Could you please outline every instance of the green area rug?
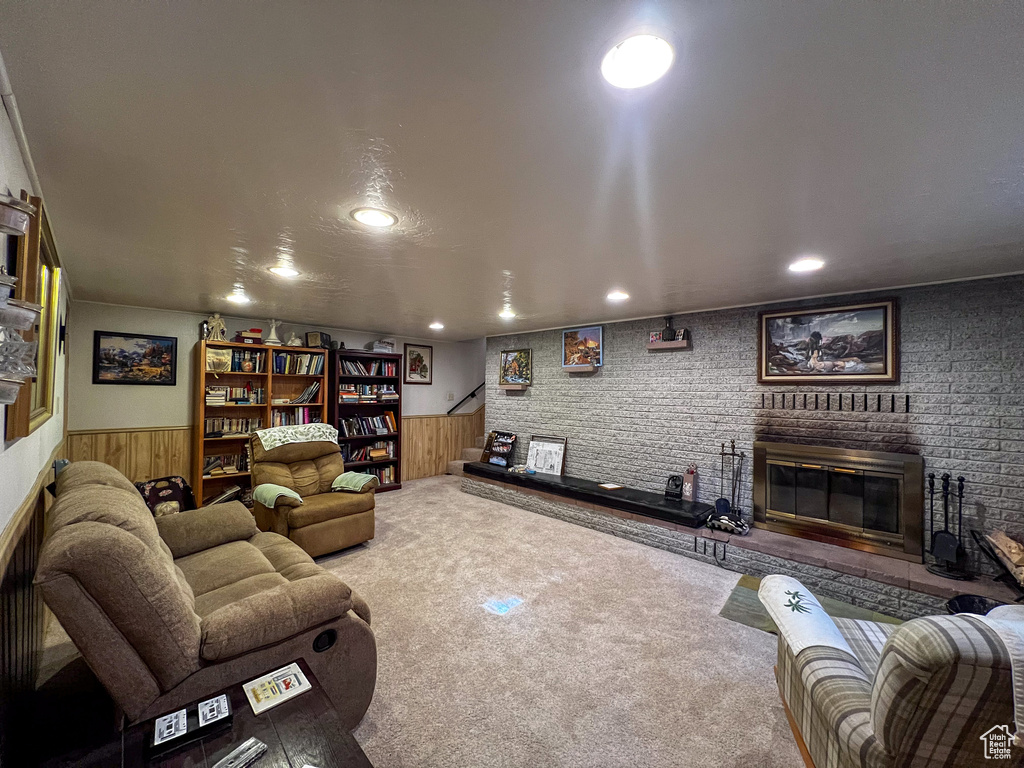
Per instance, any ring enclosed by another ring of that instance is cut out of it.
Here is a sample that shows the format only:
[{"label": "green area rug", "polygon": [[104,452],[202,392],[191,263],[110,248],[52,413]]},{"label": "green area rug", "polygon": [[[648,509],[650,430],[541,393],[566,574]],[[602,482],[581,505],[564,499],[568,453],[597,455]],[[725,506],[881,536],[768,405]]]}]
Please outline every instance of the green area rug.
[{"label": "green area rug", "polygon": [[[776,626],[759,600],[757,593],[761,579],[744,574],[733,589],[719,614],[723,618],[773,634],[777,634]],[[902,624],[901,620],[830,598],[816,596],[824,609],[832,618],[845,618],[895,624]]]}]

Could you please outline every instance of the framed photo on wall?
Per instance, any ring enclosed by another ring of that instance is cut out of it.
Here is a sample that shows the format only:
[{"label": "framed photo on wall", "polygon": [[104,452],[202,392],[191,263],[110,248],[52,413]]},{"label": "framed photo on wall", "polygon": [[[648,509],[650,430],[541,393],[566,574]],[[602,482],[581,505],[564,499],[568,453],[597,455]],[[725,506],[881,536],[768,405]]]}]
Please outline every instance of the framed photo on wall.
[{"label": "framed photo on wall", "polygon": [[532,349],[518,349],[516,350],[504,350],[500,352],[499,375],[499,385],[521,385],[530,386],[532,382]]},{"label": "framed photo on wall", "polygon": [[602,326],[563,330],[563,346],[562,367],[567,369],[576,368],[587,368],[603,365],[603,330]]},{"label": "framed photo on wall", "polygon": [[404,347],[404,384],[432,384],[432,346],[406,343]]},{"label": "framed photo on wall", "polygon": [[160,336],[94,331],[93,384],[119,384],[165,386],[176,386],[177,338]]},{"label": "framed photo on wall", "polygon": [[763,384],[836,384],[897,383],[899,378],[898,327],[898,308],[896,298],[875,302],[760,312],[759,316],[758,381]]}]

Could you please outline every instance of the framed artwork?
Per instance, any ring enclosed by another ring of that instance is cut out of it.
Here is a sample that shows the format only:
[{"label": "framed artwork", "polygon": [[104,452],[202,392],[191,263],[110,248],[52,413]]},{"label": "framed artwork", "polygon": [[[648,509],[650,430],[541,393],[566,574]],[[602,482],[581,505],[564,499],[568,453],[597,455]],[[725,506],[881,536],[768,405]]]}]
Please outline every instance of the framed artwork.
[{"label": "framed artwork", "polygon": [[505,350],[500,352],[499,373],[499,385],[519,384],[528,386],[532,384],[532,349],[520,349],[516,350]]},{"label": "framed artwork", "polygon": [[172,386],[176,385],[177,349],[177,338],[173,337],[94,331],[93,384],[118,384]]},{"label": "framed artwork", "polygon": [[763,312],[759,314],[758,382],[765,384],[839,384],[898,383],[898,308],[896,298],[868,303],[816,307]]},{"label": "framed artwork", "polygon": [[404,348],[404,384],[432,384],[432,346],[405,343]]},{"label": "framed artwork", "polygon": [[539,473],[559,475],[564,474],[565,462],[566,438],[540,435],[532,435],[529,445],[526,467]]},{"label": "framed artwork", "polygon": [[569,369],[578,367],[603,366],[603,330],[601,326],[597,326],[563,331],[563,344],[562,367]]}]

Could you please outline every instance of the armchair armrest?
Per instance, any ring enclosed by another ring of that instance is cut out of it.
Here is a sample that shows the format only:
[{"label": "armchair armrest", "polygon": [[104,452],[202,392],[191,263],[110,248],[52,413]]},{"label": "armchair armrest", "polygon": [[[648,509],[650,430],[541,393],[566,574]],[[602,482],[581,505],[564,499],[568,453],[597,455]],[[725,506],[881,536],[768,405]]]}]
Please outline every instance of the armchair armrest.
[{"label": "armchair armrest", "polygon": [[255,518],[239,500],[212,505],[172,515],[156,517],[157,529],[175,559],[233,541],[247,540],[258,533]]},{"label": "armchair armrest", "polygon": [[218,661],[284,640],[303,631],[343,615],[353,608],[351,588],[331,573],[323,572],[293,581],[229,604],[205,616],[201,621],[201,657],[208,661]]},{"label": "armchair armrest", "polygon": [[769,575],[762,580],[758,593],[758,597],[775,623],[782,637],[796,655],[806,648],[814,646],[823,646],[843,651],[855,657],[851,648],[834,623],[811,592],[797,580],[784,575]]}]

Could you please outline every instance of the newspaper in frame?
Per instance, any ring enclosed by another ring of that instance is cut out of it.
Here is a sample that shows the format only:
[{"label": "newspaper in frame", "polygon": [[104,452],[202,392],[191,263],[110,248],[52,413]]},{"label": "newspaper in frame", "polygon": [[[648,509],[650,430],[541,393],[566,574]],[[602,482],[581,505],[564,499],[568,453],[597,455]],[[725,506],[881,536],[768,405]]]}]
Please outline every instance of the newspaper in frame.
[{"label": "newspaper in frame", "polygon": [[538,473],[560,475],[564,473],[565,460],[566,438],[537,435],[533,435],[530,441],[527,459],[527,468]]},{"label": "newspaper in frame", "polygon": [[295,662],[244,684],[245,692],[253,711],[257,715],[277,705],[311,689],[311,684]]}]

